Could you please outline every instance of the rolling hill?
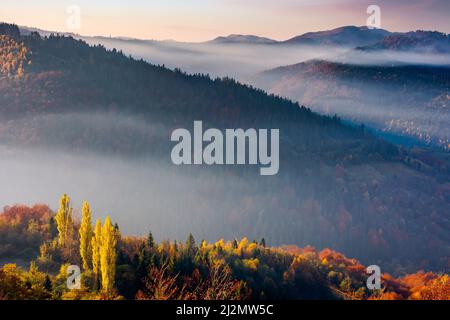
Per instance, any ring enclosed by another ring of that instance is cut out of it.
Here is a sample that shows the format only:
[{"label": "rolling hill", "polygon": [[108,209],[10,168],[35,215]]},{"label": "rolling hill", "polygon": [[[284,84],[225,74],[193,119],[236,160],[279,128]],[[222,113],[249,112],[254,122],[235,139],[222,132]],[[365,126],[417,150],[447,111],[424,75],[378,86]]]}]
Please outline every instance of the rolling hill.
[{"label": "rolling hill", "polygon": [[450,68],[446,66],[404,65],[380,66],[347,64],[318,60],[314,60],[289,66],[273,69],[262,73],[254,78],[253,83],[257,86],[265,89],[273,93],[281,95],[311,106],[317,111],[327,114],[338,114],[347,119],[361,123],[365,123],[382,132],[412,139],[411,143],[420,143],[448,149],[450,141],[449,122],[450,84],[449,80]]},{"label": "rolling hill", "polygon": [[373,45],[383,40],[383,39],[391,34],[390,32],[382,29],[368,29],[367,27],[345,26],[329,30],[305,33],[283,41],[278,41],[268,38],[251,35],[239,35],[235,34],[223,37],[219,37],[209,42],[211,43],[224,44],[275,44],[284,46],[287,45],[306,45],[323,46],[356,47]]},{"label": "rolling hill", "polygon": [[[431,155],[419,156],[375,137],[365,129],[344,124],[339,118],[319,115],[298,104],[241,84],[229,78],[215,79],[202,75],[190,75],[130,58],[115,50],[108,51],[102,46],[91,46],[69,37],[58,36],[42,37],[35,33],[25,36],[18,35],[15,28],[10,26],[0,37],[2,67],[0,85],[0,138],[2,167],[10,181],[5,192],[15,188],[15,175],[26,173],[20,194],[26,197],[24,187],[33,186],[30,192],[44,192],[56,186],[46,182],[55,170],[65,178],[60,187],[80,191],[80,197],[107,199],[107,209],[127,232],[146,232],[139,227],[151,225],[157,238],[180,238],[190,231],[205,239],[248,237],[269,239],[275,245],[284,244],[313,245],[319,248],[331,247],[370,264],[378,264],[384,269],[399,272],[421,268],[446,271],[449,261],[449,216],[450,192],[448,163]],[[246,166],[216,167],[199,166],[175,167],[170,160],[170,133],[176,128],[191,128],[194,120],[203,120],[205,127],[224,128],[280,128],[280,174],[269,179],[259,176],[255,167]],[[127,188],[113,198],[101,192],[118,186]],[[115,163],[119,158],[128,164],[119,177]],[[103,159],[101,166],[90,169],[90,156]],[[80,156],[80,168],[71,165]],[[98,182],[100,189],[92,189]]]},{"label": "rolling hill", "polygon": [[330,30],[315,32],[310,32],[290,39],[283,42],[285,44],[298,44],[319,45],[336,46],[355,47],[373,44],[381,40],[391,33],[382,29],[368,29],[367,27],[346,26]]},{"label": "rolling hill", "polygon": [[210,41],[210,43],[216,43],[221,44],[234,43],[255,44],[273,44],[277,43],[277,41],[272,39],[251,35],[243,35],[233,34],[228,36],[222,37],[218,37]]},{"label": "rolling hill", "polygon": [[418,53],[450,54],[450,36],[444,33],[428,31],[414,31],[416,32],[399,33],[395,33],[388,35],[376,43],[365,47],[359,47],[358,50],[369,51],[387,50],[398,51],[408,51]]}]

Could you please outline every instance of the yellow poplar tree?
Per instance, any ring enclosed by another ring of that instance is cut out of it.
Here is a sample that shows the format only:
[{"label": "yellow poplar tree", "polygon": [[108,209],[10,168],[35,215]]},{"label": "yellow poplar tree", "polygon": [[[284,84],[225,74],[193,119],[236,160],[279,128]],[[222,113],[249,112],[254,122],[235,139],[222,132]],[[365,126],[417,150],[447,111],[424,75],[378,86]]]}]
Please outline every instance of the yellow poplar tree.
[{"label": "yellow poplar tree", "polygon": [[82,218],[81,225],[79,230],[80,238],[80,255],[82,259],[83,265],[83,270],[89,270],[90,268],[92,257],[92,239],[93,235],[91,215],[92,214],[89,203],[85,201],[82,208]]},{"label": "yellow poplar tree", "polygon": [[59,208],[55,217],[56,222],[59,236],[58,238],[58,242],[61,247],[66,246],[68,241],[71,237],[73,232],[73,225],[72,208],[70,205],[70,199],[65,193],[60,199]]},{"label": "yellow poplar tree", "polygon": [[93,271],[95,275],[96,279],[96,284],[99,280],[99,278],[101,271],[100,265],[101,265],[100,253],[102,236],[102,226],[101,221],[99,218],[96,223],[93,236],[91,241],[92,255],[92,263]]},{"label": "yellow poplar tree", "polygon": [[114,283],[116,268],[116,255],[117,235],[116,231],[111,223],[110,217],[107,215],[104,225],[102,229],[102,237],[100,249],[101,268],[102,282],[102,287],[105,292],[111,293],[114,287]]}]

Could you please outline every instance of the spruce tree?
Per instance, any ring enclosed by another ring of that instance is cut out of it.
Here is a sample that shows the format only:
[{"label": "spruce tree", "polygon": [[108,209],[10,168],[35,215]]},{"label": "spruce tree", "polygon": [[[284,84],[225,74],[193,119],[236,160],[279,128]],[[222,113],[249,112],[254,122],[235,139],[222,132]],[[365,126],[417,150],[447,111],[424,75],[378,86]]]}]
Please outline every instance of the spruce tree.
[{"label": "spruce tree", "polygon": [[52,292],[53,287],[52,282],[48,274],[47,276],[46,274],[43,285],[44,289],[48,292]]},{"label": "spruce tree", "polygon": [[195,240],[192,234],[190,233],[186,241],[186,251],[189,256],[194,257],[197,251],[197,248]]},{"label": "spruce tree", "polygon": [[149,232],[147,239],[147,245],[150,250],[152,250],[154,248],[155,244],[153,236],[151,232]]},{"label": "spruce tree", "polygon": [[260,242],[260,245],[265,248],[266,247],[266,243],[265,238],[262,238]]}]

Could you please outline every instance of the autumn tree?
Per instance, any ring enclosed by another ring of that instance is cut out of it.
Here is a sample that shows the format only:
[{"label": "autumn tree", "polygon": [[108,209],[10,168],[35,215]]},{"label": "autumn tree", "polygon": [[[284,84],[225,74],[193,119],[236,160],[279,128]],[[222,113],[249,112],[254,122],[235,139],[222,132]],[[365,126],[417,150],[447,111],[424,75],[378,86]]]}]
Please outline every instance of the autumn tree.
[{"label": "autumn tree", "polygon": [[84,270],[89,270],[90,268],[92,256],[92,239],[93,235],[91,215],[92,214],[89,203],[85,201],[82,208],[82,218],[81,225],[79,230],[80,238],[80,257],[81,255]]},{"label": "autumn tree", "polygon": [[209,273],[206,279],[202,280],[196,291],[200,300],[238,300],[243,298],[247,295],[243,293],[247,291],[245,284],[233,279],[231,269],[229,266],[218,263],[213,263],[209,268]]},{"label": "autumn tree", "polygon": [[56,222],[59,236],[58,237],[58,242],[61,247],[65,247],[71,238],[73,234],[73,225],[72,208],[70,203],[70,199],[65,193],[60,199],[59,208],[55,217]]},{"label": "autumn tree", "polygon": [[111,293],[114,287],[115,274],[116,270],[116,259],[117,255],[116,251],[117,239],[117,234],[115,229],[111,223],[109,215],[106,219],[102,229],[101,235],[102,235],[101,241],[100,252],[100,261],[102,281],[102,286],[103,290],[107,293]]},{"label": "autumn tree", "polygon": [[0,300],[46,300],[52,297],[49,292],[44,286],[45,280],[45,274],[39,271],[34,263],[30,263],[30,269],[28,272],[18,267],[14,264],[5,264],[0,269]]},{"label": "autumn tree", "polygon": [[161,268],[151,267],[149,271],[148,276],[145,280],[145,287],[143,291],[139,291],[137,295],[136,294],[136,299],[141,300],[183,300],[187,298],[185,290],[185,286],[181,287],[181,288],[177,285],[178,275],[171,275],[168,271],[169,267],[168,264],[164,264]]},{"label": "autumn tree", "polygon": [[421,291],[420,295],[421,299],[426,300],[450,300],[450,277],[446,274],[434,280]]},{"label": "autumn tree", "polygon": [[94,231],[91,242],[92,256],[92,266],[95,279],[96,286],[99,287],[98,285],[100,280],[101,270],[101,261],[100,254],[102,239],[102,228],[101,221],[99,218],[96,223]]}]

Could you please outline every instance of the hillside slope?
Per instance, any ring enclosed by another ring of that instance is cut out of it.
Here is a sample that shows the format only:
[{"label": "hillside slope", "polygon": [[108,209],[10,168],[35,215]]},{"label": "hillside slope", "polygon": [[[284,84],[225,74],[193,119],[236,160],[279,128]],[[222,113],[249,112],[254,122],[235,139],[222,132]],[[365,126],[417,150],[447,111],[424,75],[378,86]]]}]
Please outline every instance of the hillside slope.
[{"label": "hillside slope", "polygon": [[382,29],[368,29],[367,27],[347,26],[342,27],[330,30],[315,32],[310,32],[290,39],[283,42],[285,44],[299,44],[320,45],[337,46],[354,47],[374,44],[390,34],[390,32]]},{"label": "hillside slope", "polygon": [[450,68],[446,66],[431,66],[413,65],[379,66],[355,65],[316,60],[278,68],[264,72],[256,76],[253,81],[256,85],[269,91],[292,99],[311,106],[318,112],[332,114],[338,114],[353,121],[365,123],[383,131],[416,139],[425,144],[448,148],[450,143],[450,133],[449,129],[450,117],[449,111],[450,101]]},{"label": "hillside slope", "polygon": [[[197,242],[190,233],[185,243],[167,240],[157,243],[150,231],[145,238],[117,233],[117,257],[107,267],[116,270],[116,275],[111,292],[100,291],[92,270],[83,269],[83,287],[79,290],[67,289],[67,263],[81,263],[80,244],[80,226],[78,222],[72,225],[73,237],[66,248],[58,245],[58,231],[55,224],[55,213],[46,205],[23,206],[16,205],[0,211],[0,299],[5,300],[31,300],[114,299],[167,300],[225,300],[322,299],[358,300],[369,299],[407,299],[444,300],[450,297],[450,281],[449,276],[420,271],[397,279],[385,272],[381,276],[382,290],[370,290],[366,287],[367,277],[366,268],[355,259],[350,259],[339,253],[329,249],[318,251],[311,247],[300,248],[296,246],[273,247],[267,244],[265,239],[250,241],[246,238],[231,241]],[[24,266],[18,266],[14,254],[23,261]]]},{"label": "hillside slope", "polygon": [[[449,250],[449,220],[450,186],[448,182],[448,167],[416,158],[392,145],[376,138],[362,128],[347,127],[337,118],[321,116],[297,104],[239,84],[230,79],[211,79],[206,76],[185,74],[131,59],[116,51],[107,51],[102,46],[92,47],[71,38],[55,36],[42,38],[35,34],[25,37],[10,33],[1,38],[2,52],[13,52],[6,55],[9,66],[0,79],[0,142],[2,147],[21,148],[16,154],[2,151],[2,158],[15,163],[30,159],[39,159],[46,150],[54,163],[67,163],[60,174],[89,172],[89,162],[83,158],[81,170],[71,166],[71,161],[86,152],[107,157],[144,161],[147,166],[160,164],[150,177],[140,170],[135,178],[130,170],[123,171],[132,178],[128,184],[126,175],[109,180],[117,172],[104,164],[90,176],[106,172],[98,179],[110,189],[118,185],[128,186],[126,197],[118,195],[114,203],[108,202],[108,209],[127,231],[142,232],[140,225],[152,225],[157,237],[178,238],[190,231],[205,239],[245,237],[258,238],[265,237],[275,244],[289,243],[334,248],[369,263],[379,263],[384,269],[395,270],[400,266],[441,270],[448,268]],[[194,120],[203,120],[205,127],[226,128],[280,128],[280,173],[268,179],[260,176],[254,166],[190,167],[174,167],[170,160],[170,134],[175,127],[191,128]],[[45,179],[29,170],[25,185],[39,185],[39,191],[46,189]],[[78,185],[72,174],[63,188],[89,190],[85,180]],[[60,161],[57,155],[61,150],[72,155]],[[98,190],[90,190],[91,194],[82,193],[82,197],[100,196]],[[44,168],[41,163],[34,171]],[[20,166],[16,174],[23,174]]]},{"label": "hillside slope", "polygon": [[358,48],[359,50],[368,51],[387,50],[416,52],[442,54],[450,54],[450,35],[444,33],[428,31],[414,31],[416,32],[399,33],[395,33],[388,35],[376,43],[368,46]]}]

